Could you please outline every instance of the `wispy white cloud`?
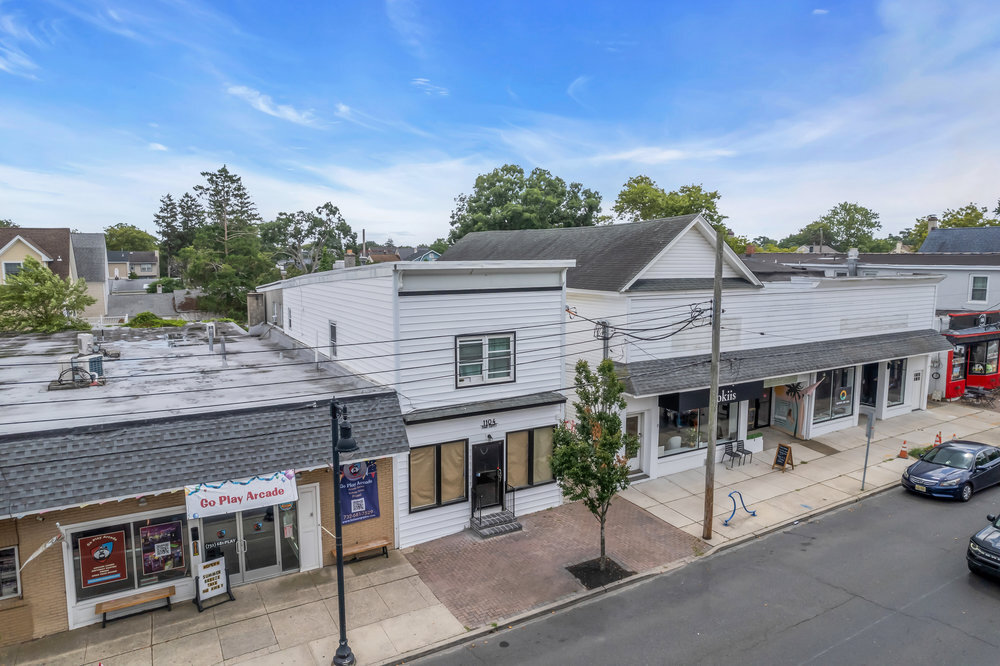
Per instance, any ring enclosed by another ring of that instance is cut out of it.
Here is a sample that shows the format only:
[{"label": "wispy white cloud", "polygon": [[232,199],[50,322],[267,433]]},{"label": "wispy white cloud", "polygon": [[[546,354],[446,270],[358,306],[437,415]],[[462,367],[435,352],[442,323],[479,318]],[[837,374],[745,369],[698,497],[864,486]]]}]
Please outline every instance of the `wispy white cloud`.
[{"label": "wispy white cloud", "polygon": [[13,14],[0,14],[0,71],[13,75],[28,78],[36,78],[35,73],[40,67],[25,53],[20,44],[27,43],[36,46],[40,45],[39,41],[27,27],[23,26]]},{"label": "wispy white cloud", "polygon": [[428,31],[420,16],[419,8],[414,0],[386,0],[385,5],[387,17],[394,30],[398,33],[403,43],[417,56],[424,57],[426,53],[425,46],[428,36]]},{"label": "wispy white cloud", "polygon": [[586,86],[590,81],[590,77],[583,75],[579,76],[570,83],[566,90],[566,94],[575,101],[582,105],[583,103],[579,97],[579,96],[584,90]]},{"label": "wispy white cloud", "polygon": [[593,156],[592,160],[596,162],[626,162],[643,165],[656,165],[680,161],[693,161],[735,156],[735,152],[731,150],[719,149],[688,149],[668,148],[653,146],[642,146],[623,151]]},{"label": "wispy white cloud", "polygon": [[317,120],[312,111],[300,111],[289,105],[276,104],[270,96],[247,86],[235,86],[231,85],[226,88],[227,93],[245,101],[253,108],[263,113],[300,125],[312,127],[317,126]]},{"label": "wispy white cloud", "polygon": [[448,96],[450,91],[446,88],[432,84],[429,79],[423,78],[415,78],[411,80],[411,84],[428,95]]},{"label": "wispy white cloud", "polygon": [[164,145],[156,142],[152,142],[148,144],[149,150],[156,151],[168,151],[168,148]]},{"label": "wispy white cloud", "polygon": [[812,10],[812,14],[815,15],[825,15],[829,13],[829,10],[820,8],[817,8]]}]

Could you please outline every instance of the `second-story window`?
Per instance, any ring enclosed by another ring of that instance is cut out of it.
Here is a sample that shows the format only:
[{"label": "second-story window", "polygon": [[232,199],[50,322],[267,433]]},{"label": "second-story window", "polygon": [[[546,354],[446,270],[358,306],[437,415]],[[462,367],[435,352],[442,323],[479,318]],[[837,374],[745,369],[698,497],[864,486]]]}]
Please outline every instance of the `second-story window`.
[{"label": "second-story window", "polygon": [[972,276],[971,279],[969,302],[987,302],[988,282],[988,276]]},{"label": "second-story window", "polygon": [[456,383],[459,387],[485,383],[514,382],[514,370],[515,338],[513,332],[472,336],[464,336],[456,338],[457,354]]},{"label": "second-story window", "polygon": [[331,321],[329,324],[329,350],[331,359],[337,357],[337,324]]}]

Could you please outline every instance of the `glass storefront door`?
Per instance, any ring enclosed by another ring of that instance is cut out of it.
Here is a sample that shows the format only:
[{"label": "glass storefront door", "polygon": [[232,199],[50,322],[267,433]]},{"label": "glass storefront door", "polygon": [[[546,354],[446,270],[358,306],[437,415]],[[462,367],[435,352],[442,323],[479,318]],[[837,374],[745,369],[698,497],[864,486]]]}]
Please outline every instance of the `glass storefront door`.
[{"label": "glass storefront door", "polygon": [[234,585],[274,576],[282,572],[278,534],[275,524],[275,507],[267,507],[202,519],[205,559],[213,559],[220,556],[226,557],[226,567],[231,581]]}]

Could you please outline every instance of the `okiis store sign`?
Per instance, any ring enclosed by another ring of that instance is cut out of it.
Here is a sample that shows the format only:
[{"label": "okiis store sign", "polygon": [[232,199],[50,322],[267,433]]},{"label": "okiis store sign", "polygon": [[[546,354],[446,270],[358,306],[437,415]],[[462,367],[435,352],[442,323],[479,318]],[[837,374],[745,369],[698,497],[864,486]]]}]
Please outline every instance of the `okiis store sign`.
[{"label": "okiis store sign", "polygon": [[294,470],[287,470],[268,474],[255,476],[248,479],[230,480],[200,484],[185,487],[186,510],[189,519],[201,518],[296,501],[298,497]]}]

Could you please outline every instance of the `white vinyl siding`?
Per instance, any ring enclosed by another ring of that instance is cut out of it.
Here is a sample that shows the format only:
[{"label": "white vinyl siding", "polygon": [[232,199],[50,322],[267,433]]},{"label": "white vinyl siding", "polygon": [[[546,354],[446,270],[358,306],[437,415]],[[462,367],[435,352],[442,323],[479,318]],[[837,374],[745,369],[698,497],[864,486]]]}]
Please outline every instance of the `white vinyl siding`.
[{"label": "white vinyl siding", "polygon": [[[684,278],[706,277],[710,278],[714,276],[715,254],[714,244],[707,239],[695,228],[691,228],[671,245],[667,252],[652,263],[638,278],[643,279]],[[743,277],[724,259],[723,266],[723,277]]]}]

